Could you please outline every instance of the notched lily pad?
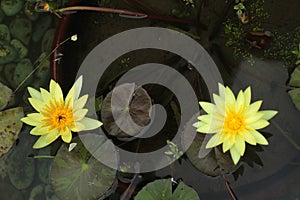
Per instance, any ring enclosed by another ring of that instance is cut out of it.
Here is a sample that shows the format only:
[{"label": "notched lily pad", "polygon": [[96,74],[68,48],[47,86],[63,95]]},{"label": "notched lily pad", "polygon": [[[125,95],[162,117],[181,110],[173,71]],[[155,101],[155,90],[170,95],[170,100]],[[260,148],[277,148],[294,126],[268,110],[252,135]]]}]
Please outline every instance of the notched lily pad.
[{"label": "notched lily pad", "polygon": [[[120,137],[126,137],[133,136],[137,134],[147,125],[148,125],[151,119],[150,117],[152,104],[151,103],[151,99],[146,90],[140,87],[135,90],[135,84],[125,83],[114,88],[114,90],[107,95],[104,99],[102,105],[101,114],[101,118],[103,122],[104,127],[109,134]],[[112,101],[112,95],[114,96]]]},{"label": "notched lily pad", "polygon": [[21,0],[2,0],[1,3],[1,7],[6,16],[12,16],[17,14],[22,8],[24,2]]},{"label": "notched lily pad", "polygon": [[145,186],[142,189],[136,196],[134,199],[137,200],[167,200],[165,199],[172,200],[198,200],[200,199],[196,191],[182,182],[181,181],[172,194],[172,183],[170,179],[160,179],[162,180],[157,180],[153,182],[149,183]]},{"label": "notched lily pad", "polygon": [[10,23],[9,27],[12,36],[17,39],[24,43],[26,45],[28,45],[30,41],[31,37],[32,28],[32,24],[31,21],[25,18],[16,18]]},{"label": "notched lily pad", "polygon": [[13,46],[12,46],[8,43],[4,41],[0,41],[0,64],[4,64],[14,61],[17,56],[17,52],[14,48]]},{"label": "notched lily pad", "polygon": [[300,111],[300,88],[295,89],[291,90],[287,93],[290,95],[290,96],[297,109],[299,109]]},{"label": "notched lily pad", "polygon": [[293,87],[300,87],[300,66],[296,67],[298,68],[295,68],[294,72],[291,74],[291,78],[289,82],[289,85]]},{"label": "notched lily pad", "polygon": [[14,39],[12,40],[11,40],[10,44],[17,50],[18,54],[18,58],[21,59],[25,58],[27,56],[28,50],[19,40]]},{"label": "notched lily pad", "polygon": [[8,42],[12,39],[11,38],[10,33],[8,28],[7,25],[3,24],[0,24],[0,40]]},{"label": "notched lily pad", "polygon": [[19,133],[22,127],[22,122],[19,120],[24,116],[23,109],[20,107],[16,107],[18,108],[14,108],[0,112],[0,156],[4,155],[3,154],[8,152],[18,138]]},{"label": "notched lily pad", "polygon": [[94,158],[84,147],[79,138],[75,138],[72,142],[78,143],[77,145],[70,153],[68,150],[68,145],[66,144],[62,145],[57,154],[53,162],[50,175],[51,179],[51,184],[54,191],[57,196],[61,199],[67,200],[69,199],[76,200],[74,199],[81,200],[97,199],[100,197],[110,188],[114,181],[116,173],[116,171],[104,165]]},{"label": "notched lily pad", "polygon": [[0,110],[4,109],[10,100],[12,96],[12,92],[13,93],[11,89],[4,85],[0,82]]}]

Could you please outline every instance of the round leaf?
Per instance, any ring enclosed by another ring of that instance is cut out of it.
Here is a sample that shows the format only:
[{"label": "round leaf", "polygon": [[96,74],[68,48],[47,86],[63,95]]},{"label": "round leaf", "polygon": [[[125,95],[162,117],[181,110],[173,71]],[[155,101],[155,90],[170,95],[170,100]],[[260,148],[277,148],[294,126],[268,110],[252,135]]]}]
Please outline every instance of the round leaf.
[{"label": "round leaf", "polygon": [[84,200],[97,199],[103,195],[111,186],[115,179],[116,171],[112,169],[105,166],[93,157],[90,154],[84,147],[78,138],[77,138],[72,141],[78,144],[70,153],[68,150],[68,145],[64,144],[59,150],[54,160],[52,165],[50,174],[52,187],[56,195],[61,199],[67,200],[69,199],[76,200]]},{"label": "round leaf", "polygon": [[199,198],[197,192],[193,189],[181,182],[179,184],[175,190],[173,194],[172,193],[172,183],[170,179],[160,179],[162,180],[157,180],[153,182],[149,183],[144,187],[142,189],[136,196],[134,199],[137,200],[167,200],[165,199],[172,200],[199,200]]},{"label": "round leaf", "polygon": [[12,94],[12,90],[6,86],[4,85],[0,82],[0,110],[2,110],[7,105],[11,98]]}]

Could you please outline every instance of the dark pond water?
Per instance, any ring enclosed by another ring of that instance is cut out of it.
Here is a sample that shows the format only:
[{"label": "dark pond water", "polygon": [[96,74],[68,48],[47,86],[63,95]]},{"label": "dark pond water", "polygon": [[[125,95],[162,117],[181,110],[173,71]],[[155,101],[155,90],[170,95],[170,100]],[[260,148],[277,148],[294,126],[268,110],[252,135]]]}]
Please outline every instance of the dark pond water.
[{"label": "dark pond water", "polygon": [[[230,86],[235,93],[251,85],[252,101],[263,99],[262,109],[278,110],[279,113],[262,132],[269,142],[268,146],[247,146],[247,150],[238,165],[232,168],[223,176],[223,172],[211,177],[207,171],[216,171],[209,162],[204,164],[204,171],[197,169],[187,153],[172,164],[146,173],[121,173],[131,164],[120,161],[119,172],[111,171],[92,172],[80,180],[78,191],[89,191],[89,186],[94,185],[85,177],[92,176],[113,176],[117,173],[117,178],[107,179],[102,188],[109,191],[103,199],[133,199],[139,190],[148,183],[157,179],[168,178],[180,180],[197,191],[200,199],[232,199],[224,181],[224,176],[229,183],[237,199],[273,199],[294,200],[299,199],[300,161],[299,155],[300,145],[299,127],[300,111],[296,108],[288,94],[292,87],[288,86],[290,75],[294,71],[296,58],[290,51],[297,49],[300,39],[300,4],[297,0],[277,1],[266,0],[259,3],[253,0],[244,1],[250,22],[242,25],[233,8],[235,3],[230,1],[205,0],[195,1],[195,8],[184,5],[181,0],[123,0],[119,1],[109,0],[98,0],[87,3],[83,1],[80,5],[97,6],[129,10],[151,14],[152,18],[156,16],[172,16],[172,11],[177,15],[190,14],[183,19],[192,19],[195,24],[173,22],[168,19],[142,19],[120,16],[116,14],[84,11],[72,13],[67,35],[77,34],[78,38],[77,42],[67,42],[63,47],[61,59],[56,64],[61,68],[62,86],[66,92],[73,83],[77,74],[82,68],[91,66],[86,74],[90,74],[92,78],[85,76],[86,81],[98,89],[89,98],[103,99],[114,87],[117,82],[124,74],[138,66],[149,63],[158,63],[172,68],[184,76],[195,93],[198,101],[210,101],[209,85],[204,81],[214,76],[200,74],[193,59],[203,56],[203,52],[191,52],[191,61],[169,50],[150,48],[135,49],[130,47],[128,52],[115,55],[112,49],[118,51],[135,40],[139,40],[139,35],[122,40],[113,47],[101,52],[98,60],[91,51],[97,52],[97,46],[110,37],[131,29],[146,27],[159,27],[175,30],[192,38],[205,49],[216,65],[225,85]],[[37,138],[28,134],[32,128],[24,125],[15,144],[11,150],[0,158],[0,199],[60,199],[53,193],[58,187],[53,183],[58,174],[64,174],[63,171],[57,172],[58,157],[67,162],[73,158],[63,156],[62,141],[58,140],[48,147],[40,150],[33,150],[32,146]],[[29,52],[22,58],[17,58],[0,66],[0,82],[15,90],[22,79],[37,65],[36,60],[44,51],[46,56],[50,54],[52,39],[59,21],[57,17],[50,13],[39,13],[33,20],[25,14],[24,7],[13,16],[4,16],[1,23],[8,26],[11,37],[8,42],[17,37]],[[166,86],[150,83],[143,86],[149,95],[152,103],[162,105],[166,113],[154,112],[151,121],[165,115],[165,122],[157,134],[149,138],[140,138],[127,141],[110,135],[103,126],[100,130],[120,149],[141,153],[154,151],[166,145],[166,140],[172,140],[181,127],[180,133],[186,131],[190,121],[180,121],[180,117],[185,111],[181,110],[184,106],[180,104],[180,98]],[[48,88],[50,62],[47,56],[43,61],[46,69],[34,74],[32,79],[28,80],[25,85]],[[31,113],[32,109],[27,102],[28,95],[24,86],[15,93],[15,102],[10,103],[7,108],[20,106],[24,108],[25,113]],[[25,32],[29,30],[12,31],[11,24],[16,19],[25,19],[32,27],[29,33],[29,38],[19,36],[16,32]],[[28,58],[32,64],[20,73],[24,76],[15,78],[17,65],[24,58]],[[249,32],[262,33],[266,31],[272,32],[271,43],[266,38],[266,47],[260,43],[266,35],[255,37]],[[156,79],[165,79],[171,85],[177,82],[163,74]],[[96,102],[97,115],[102,122],[103,115]],[[188,52],[192,47],[179,43],[182,50]],[[226,33],[225,25],[234,27],[235,32]],[[264,49],[256,48],[249,40],[256,42]],[[49,158],[31,158],[38,155],[55,157]],[[65,173],[65,177],[73,177],[71,173]],[[66,195],[76,190],[63,191]],[[109,62],[105,58],[111,59],[112,55],[116,57]],[[190,119],[196,113],[188,113]],[[104,74],[95,74],[102,70]],[[74,154],[74,166],[77,161]],[[145,39],[145,44],[151,40]],[[63,196],[60,191],[57,196]],[[101,195],[93,198],[100,199]],[[74,169],[70,165],[70,172]],[[182,122],[185,126],[179,127]],[[201,140],[198,135],[196,140]]]}]

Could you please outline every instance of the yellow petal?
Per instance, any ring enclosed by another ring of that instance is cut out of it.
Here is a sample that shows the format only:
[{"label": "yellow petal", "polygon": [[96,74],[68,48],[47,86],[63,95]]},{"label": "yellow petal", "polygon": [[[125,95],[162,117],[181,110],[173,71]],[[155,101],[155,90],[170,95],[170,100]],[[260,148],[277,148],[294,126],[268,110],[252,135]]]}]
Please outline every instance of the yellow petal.
[{"label": "yellow petal", "polygon": [[251,130],[250,133],[253,134],[251,135],[255,137],[256,141],[258,144],[267,145],[269,144],[265,137],[260,133],[259,132],[255,130]]},{"label": "yellow petal", "polygon": [[234,146],[236,151],[241,155],[239,156],[243,156],[245,151],[245,142],[242,138],[237,135],[236,138]]},{"label": "yellow petal", "polygon": [[42,98],[45,103],[48,103],[52,98],[51,94],[46,90],[42,88],[41,89],[41,94]]},{"label": "yellow petal", "polygon": [[38,100],[42,101],[42,97],[40,92],[35,89],[31,87],[26,88],[28,89],[28,91],[32,98],[38,99]]},{"label": "yellow petal", "polygon": [[198,121],[199,122],[195,122],[193,125],[193,127],[197,128],[204,125],[205,123],[206,125],[206,123]]},{"label": "yellow petal", "polygon": [[261,119],[264,115],[263,113],[258,112],[254,114],[245,119],[245,123],[249,124],[249,125]]},{"label": "yellow petal", "polygon": [[198,117],[199,120],[205,122],[206,123],[210,123],[212,119],[212,115],[208,115],[210,114],[206,115],[202,115]]},{"label": "yellow petal", "polygon": [[60,135],[58,132],[58,130],[54,129],[51,131],[46,135],[45,134],[46,138],[46,142],[49,142],[49,144],[56,140]]},{"label": "yellow petal", "polygon": [[260,129],[264,128],[269,125],[269,122],[265,120],[261,119],[249,125],[249,127],[250,127],[254,129]]},{"label": "yellow petal", "polygon": [[31,135],[45,135],[49,133],[49,127],[44,127],[36,126],[38,127],[34,127],[30,132]]},{"label": "yellow petal", "polygon": [[31,114],[27,114],[27,118],[28,117],[33,120],[36,121],[43,122],[41,121],[45,118],[39,113],[29,113]]},{"label": "yellow petal", "polygon": [[243,91],[240,91],[237,98],[235,105],[235,109],[237,112],[241,112],[244,108],[244,104],[245,100]]},{"label": "yellow petal", "polygon": [[240,155],[233,146],[230,150],[230,153],[233,161],[235,165],[237,164],[240,159]]},{"label": "yellow petal", "polygon": [[247,110],[245,114],[246,118],[247,117],[250,115],[252,115],[256,113],[256,111],[257,113],[262,103],[261,99],[260,101],[257,101],[251,104],[250,105]]},{"label": "yellow petal", "polygon": [[34,126],[38,126],[42,123],[39,121],[37,121],[29,117],[23,117],[25,118],[21,118],[21,121],[29,125]]},{"label": "yellow petal", "polygon": [[47,140],[47,135],[43,135],[39,137],[39,138],[33,146],[34,149],[37,149],[42,148],[52,143],[56,138],[51,138],[54,140]]},{"label": "yellow petal", "polygon": [[230,138],[226,139],[223,143],[222,148],[224,153],[230,149],[233,145],[234,144]]},{"label": "yellow petal", "polygon": [[262,118],[266,120],[269,120],[275,116],[278,112],[279,111],[269,110],[262,110],[264,111],[260,111],[258,112],[263,114],[263,117]]},{"label": "yellow petal", "polygon": [[50,93],[52,96],[52,97],[58,101],[64,100],[63,99],[63,94],[61,88],[58,83],[57,83],[53,80],[51,80],[50,83]]},{"label": "yellow petal", "polygon": [[84,117],[81,121],[80,119],[80,123],[84,124],[85,128],[84,130],[90,130],[95,129],[101,126],[102,124],[103,123],[97,120],[86,117]]},{"label": "yellow petal", "polygon": [[73,100],[76,101],[79,97],[82,86],[82,76],[80,76],[75,82],[71,88],[68,94],[67,93],[66,102],[67,100],[67,99],[73,97]]},{"label": "yellow petal", "polygon": [[87,101],[88,97],[88,95],[84,95],[81,97],[76,101],[75,101],[73,110],[74,109],[75,110],[82,109],[85,105]]},{"label": "yellow petal", "polygon": [[216,105],[217,109],[217,113],[219,113],[224,116],[225,114],[226,107],[225,106],[225,100],[220,97],[220,96],[213,94],[214,101]]},{"label": "yellow petal", "polygon": [[68,129],[66,129],[66,132],[62,133],[61,136],[63,141],[67,143],[70,143],[72,139],[72,134],[70,130]]},{"label": "yellow petal", "polygon": [[213,133],[219,132],[222,127],[222,125],[218,126],[215,126],[215,125],[211,123],[209,124],[206,123],[202,126],[198,127],[197,132],[206,133],[208,134]]},{"label": "yellow petal", "polygon": [[223,138],[221,134],[218,133],[218,134],[213,135],[206,145],[206,148],[210,148],[215,147],[219,145],[223,142]]},{"label": "yellow petal", "polygon": [[234,105],[235,101],[235,97],[232,91],[229,87],[226,87],[225,92],[225,101],[226,105]]},{"label": "yellow petal", "polygon": [[37,99],[31,98],[28,99],[30,103],[33,107],[35,110],[39,112],[43,110],[44,104],[43,102]]},{"label": "yellow petal", "polygon": [[84,130],[85,130],[85,125],[83,123],[79,122],[74,122],[74,127],[71,127],[71,130],[74,132],[78,132]]},{"label": "yellow petal", "polygon": [[199,103],[202,108],[206,113],[210,113],[214,111],[214,109],[215,105],[211,103],[207,102],[199,102]]},{"label": "yellow petal", "polygon": [[250,105],[251,99],[251,87],[249,86],[244,92],[244,106],[246,107]]},{"label": "yellow petal", "polygon": [[246,142],[252,145],[256,145],[256,139],[249,131],[245,130],[239,134],[242,134],[243,137]]},{"label": "yellow petal", "polygon": [[218,83],[219,92],[219,96],[222,98],[225,98],[225,89],[224,85],[223,85],[220,83]]},{"label": "yellow petal", "polygon": [[79,121],[83,119],[87,113],[88,111],[88,109],[82,109],[78,110],[73,113],[73,117],[75,121]]}]

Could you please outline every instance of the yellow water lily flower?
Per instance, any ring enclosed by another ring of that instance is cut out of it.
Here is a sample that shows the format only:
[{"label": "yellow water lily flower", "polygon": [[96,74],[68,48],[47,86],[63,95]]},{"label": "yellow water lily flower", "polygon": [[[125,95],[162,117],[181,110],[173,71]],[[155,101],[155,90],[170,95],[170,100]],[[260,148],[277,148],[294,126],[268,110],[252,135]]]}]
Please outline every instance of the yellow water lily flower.
[{"label": "yellow water lily flower", "polygon": [[262,134],[256,130],[264,128],[269,125],[268,121],[277,114],[277,111],[269,110],[259,111],[262,101],[260,100],[250,104],[251,98],[251,88],[249,87],[244,91],[240,90],[236,99],[232,91],[229,87],[225,87],[221,84],[219,84],[219,95],[213,94],[214,103],[204,102],[199,102],[200,105],[207,114],[198,117],[199,121],[192,125],[196,127],[198,132],[209,134],[214,134],[210,139],[206,145],[206,148],[210,148],[215,147],[221,144],[224,153],[229,150],[234,163],[237,164],[241,156],[243,156],[245,151],[245,142],[254,145],[259,144],[264,145],[268,145],[268,142]]},{"label": "yellow water lily flower", "polygon": [[35,127],[31,130],[30,134],[40,136],[32,148],[42,148],[48,145],[54,141],[60,136],[65,143],[70,143],[72,136],[72,131],[77,132],[85,130],[91,130],[99,127],[103,124],[100,121],[86,117],[88,110],[84,108],[88,98],[88,94],[78,98],[82,87],[82,75],[76,81],[68,93],[65,100],[60,85],[53,80],[50,81],[49,92],[42,88],[38,91],[28,86],[28,90],[31,96],[28,100],[33,107],[38,113],[32,113],[21,119],[25,123]]}]

